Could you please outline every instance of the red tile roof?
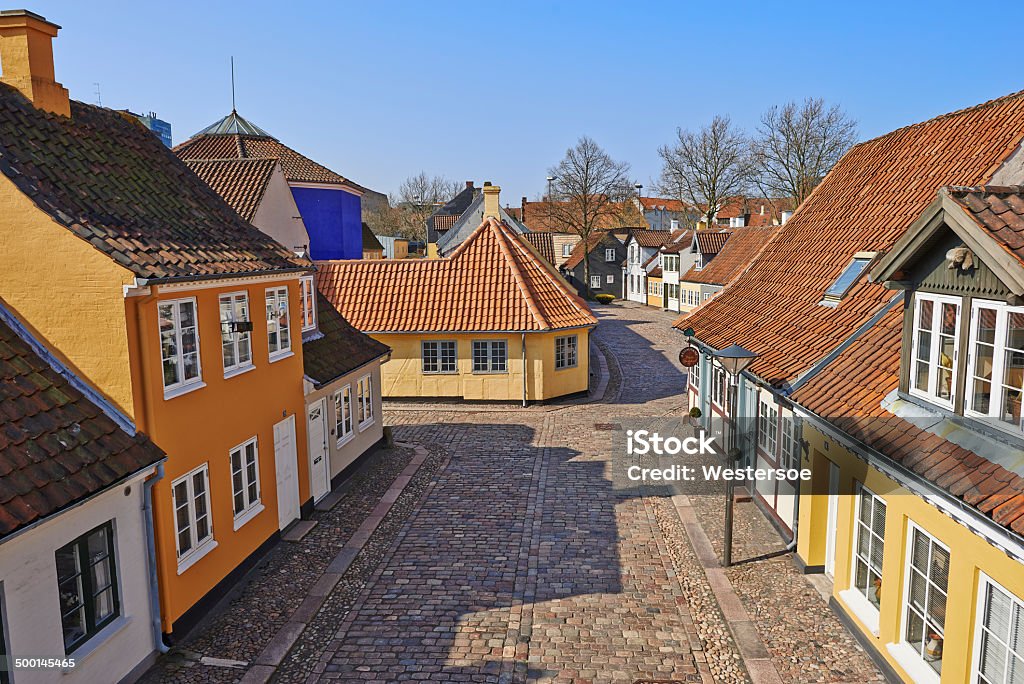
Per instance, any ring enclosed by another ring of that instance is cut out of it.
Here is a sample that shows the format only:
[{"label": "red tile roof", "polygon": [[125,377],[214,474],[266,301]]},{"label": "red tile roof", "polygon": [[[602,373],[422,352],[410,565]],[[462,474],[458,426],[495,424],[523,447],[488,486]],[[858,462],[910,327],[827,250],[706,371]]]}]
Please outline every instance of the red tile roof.
[{"label": "red tile roof", "polygon": [[303,342],[303,355],[304,373],[318,387],[325,385],[371,361],[389,353],[389,347],[354,328],[330,303],[322,294],[317,292],[317,326],[320,336]]},{"label": "red tile roof", "polygon": [[[542,202],[524,202],[521,207],[522,221],[531,231],[541,232],[572,233],[576,232],[572,226],[567,226],[556,219],[555,206],[567,206],[568,202]],[[594,229],[608,230],[612,229],[630,227],[637,231],[636,222],[645,223],[643,218],[634,205],[628,202],[622,202],[613,204],[610,213],[600,216]],[[641,227],[647,229],[646,224]]]},{"label": "red tile roof", "polygon": [[731,236],[711,262],[700,270],[692,268],[680,278],[682,282],[698,283],[724,286],[729,284],[744,271],[754,258],[758,256],[772,238],[779,233],[780,226],[771,226],[767,227],[751,227],[734,229]]},{"label": "red tile roof", "polygon": [[698,250],[705,255],[715,255],[719,253],[725,245],[733,232],[727,230],[709,229],[696,231],[695,237],[697,242]]},{"label": "red tile roof", "polygon": [[670,235],[670,231],[645,230],[641,229],[632,231],[632,236],[640,246],[648,248],[658,248],[664,245],[669,241]]},{"label": "red tile roof", "polygon": [[700,340],[719,350],[736,342],[760,354],[750,370],[780,386],[825,356],[891,298],[891,292],[862,278],[835,308],[820,305],[824,294],[858,251],[886,251],[933,200],[941,185],[982,185],[1019,146],[1024,134],[1024,91],[904,128],[854,147],[837,164],[741,277],[700,309],[680,319],[675,325],[694,328]]},{"label": "red tile roof", "polygon": [[446,259],[318,262],[318,287],[324,295],[353,326],[365,332],[403,332],[538,331],[594,325],[598,322],[586,304],[547,263],[522,242],[515,231],[497,220],[488,218]]},{"label": "red tile roof", "polygon": [[651,197],[641,197],[640,200],[645,210],[661,210],[676,213],[684,213],[690,208],[678,199]]},{"label": "red tile roof", "polygon": [[198,178],[131,115],[72,101],[70,118],[53,115],[35,108],[20,92],[0,82],[0,173],[56,222],[139,277],[154,280],[307,269],[310,265],[240,218],[225,201]]},{"label": "red tile roof", "polygon": [[245,221],[252,221],[259,206],[274,170],[278,163],[276,159],[221,159],[219,160],[194,160],[186,161],[186,165],[230,205]]},{"label": "red tile roof", "polygon": [[33,349],[26,340],[0,317],[0,537],[62,510],[125,479],[163,459],[165,454],[143,434],[128,435],[114,420],[73,385]]},{"label": "red tile roof", "polygon": [[553,234],[544,232],[529,232],[520,235],[521,238],[532,244],[540,256],[553,265],[555,262],[555,251]]},{"label": "red tile roof", "polygon": [[974,219],[978,226],[988,232],[1005,250],[1019,261],[1024,262],[1024,186],[982,186],[978,187],[948,187],[941,190],[958,204]]}]

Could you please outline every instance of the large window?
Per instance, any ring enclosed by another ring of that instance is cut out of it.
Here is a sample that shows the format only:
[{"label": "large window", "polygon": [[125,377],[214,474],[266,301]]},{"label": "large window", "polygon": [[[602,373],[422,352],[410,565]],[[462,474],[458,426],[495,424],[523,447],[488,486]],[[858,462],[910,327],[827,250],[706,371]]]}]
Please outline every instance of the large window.
[{"label": "large window", "polygon": [[910,387],[911,392],[948,407],[952,407],[955,384],[955,371],[960,325],[960,300],[956,298],[918,293],[915,302]]},{"label": "large window", "polygon": [[421,346],[422,372],[430,374],[441,373],[457,373],[457,366],[456,341],[424,341]]},{"label": "large window", "polygon": [[853,555],[853,584],[855,589],[878,609],[882,590],[882,571],[886,514],[886,505],[884,501],[862,485],[858,485],[858,492]]},{"label": "large window", "polygon": [[936,673],[941,673],[942,649],[948,585],[949,551],[921,529],[911,524],[910,529],[911,544],[903,618],[903,639]]},{"label": "large window", "polygon": [[249,320],[249,309],[247,292],[223,295],[219,298],[222,345],[222,356],[225,375],[245,369],[252,366],[251,345],[251,324]]},{"label": "large window", "polygon": [[983,576],[977,625],[973,681],[982,684],[1015,684],[1024,680],[1024,603],[1004,590],[989,579]]},{"label": "large window", "polygon": [[575,334],[570,336],[555,337],[555,369],[562,369],[576,367],[578,363],[578,339]]},{"label": "large window", "polygon": [[507,373],[507,344],[505,340],[489,340],[487,341],[473,341],[473,373]]},{"label": "large window", "polygon": [[338,446],[352,437],[353,431],[352,396],[351,385],[347,385],[334,394],[335,433]]},{"label": "large window", "polygon": [[96,528],[56,551],[55,555],[65,652],[70,654],[118,616],[120,610],[116,576],[116,564],[112,523],[108,522]]},{"label": "large window", "polygon": [[291,348],[291,343],[289,325],[289,315],[288,292],[286,287],[267,289],[266,294],[266,309],[269,353],[272,360],[289,352]]},{"label": "large window", "polygon": [[774,459],[777,455],[778,429],[778,407],[773,403],[766,400],[762,397],[759,402],[758,439],[758,446],[767,454]]},{"label": "large window", "polygon": [[232,478],[233,502],[233,509],[236,525],[236,529],[261,510],[260,505],[260,493],[257,439],[255,437],[230,451],[230,463]]},{"label": "large window", "polygon": [[213,541],[210,509],[208,465],[203,465],[172,483],[173,504],[175,510],[176,542],[179,565],[191,557],[199,555]]},{"label": "large window", "polygon": [[373,410],[372,377],[369,375],[365,375],[358,380],[356,394],[357,392],[357,401],[359,428],[361,430],[373,422]]},{"label": "large window", "polygon": [[201,381],[199,338],[195,298],[162,302],[158,306],[163,374],[163,385],[165,390],[174,390]]},{"label": "large window", "polygon": [[1024,307],[1010,307],[1004,304],[992,302],[979,302],[973,307],[966,414],[990,417],[1017,430],[1024,429],[1021,406],[1024,395]]},{"label": "large window", "polygon": [[303,333],[316,328],[316,301],[314,281],[313,275],[300,278],[301,329]]}]

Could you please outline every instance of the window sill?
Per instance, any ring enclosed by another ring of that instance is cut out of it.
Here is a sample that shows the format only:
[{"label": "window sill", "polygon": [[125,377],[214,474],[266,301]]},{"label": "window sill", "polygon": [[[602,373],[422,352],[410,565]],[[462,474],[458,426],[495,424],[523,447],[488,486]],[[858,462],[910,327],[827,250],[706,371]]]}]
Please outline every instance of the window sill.
[{"label": "window sill", "polygon": [[370,427],[374,424],[374,420],[371,416],[371,418],[365,421],[358,424],[358,430],[361,432]]},{"label": "window sill", "polygon": [[347,444],[354,440],[355,436],[355,432],[350,432],[336,441],[336,448],[340,449]]},{"label": "window sill", "polygon": [[272,363],[294,356],[294,351],[289,350],[285,352],[279,352],[269,356],[269,362]]},{"label": "window sill", "polygon": [[218,544],[215,539],[212,539],[178,560],[177,569],[177,574],[181,575],[201,559],[218,546]]},{"label": "window sill", "polygon": [[474,375],[507,375],[509,371],[483,371],[475,370],[471,372]]},{"label": "window sill", "polygon": [[255,370],[256,366],[253,364],[249,364],[245,366],[240,366],[229,369],[224,372],[224,379],[227,379],[241,375],[250,371]]},{"label": "window sill", "polygon": [[901,668],[918,684],[940,684],[940,675],[907,644],[901,642],[887,644],[886,649]]},{"label": "window sill", "polygon": [[459,374],[457,370],[455,371],[421,371],[422,374],[428,376],[445,375],[450,376]]},{"label": "window sill", "polygon": [[256,504],[256,505],[244,511],[236,517],[234,519],[233,528],[235,532],[265,509],[261,501]]},{"label": "window sill", "polygon": [[164,399],[169,400],[206,387],[206,384],[200,380],[168,390],[164,389]]},{"label": "window sill", "polygon": [[65,656],[76,660],[76,668],[62,668],[62,674],[66,675],[75,672],[78,666],[99,650],[120,632],[126,629],[132,622],[132,617],[121,615],[105,626],[91,638],[85,642],[81,646]]},{"label": "window sill", "polygon": [[574,369],[578,367],[578,364],[575,364],[571,365],[559,367],[556,366],[555,371],[561,371],[570,370]]},{"label": "window sill", "polygon": [[843,591],[839,592],[838,596],[853,615],[867,628],[871,635],[877,638],[880,633],[880,617],[879,610],[858,591],[854,587]]}]

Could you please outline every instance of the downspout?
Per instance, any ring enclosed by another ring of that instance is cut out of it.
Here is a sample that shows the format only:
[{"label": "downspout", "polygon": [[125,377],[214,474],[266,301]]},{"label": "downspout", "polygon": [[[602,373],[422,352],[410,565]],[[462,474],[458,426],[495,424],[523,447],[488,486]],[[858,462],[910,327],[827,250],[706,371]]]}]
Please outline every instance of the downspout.
[{"label": "downspout", "polygon": [[157,561],[155,545],[155,534],[153,508],[153,487],[164,475],[164,465],[162,461],[157,467],[156,474],[144,481],[144,503],[143,508],[145,517],[147,558],[149,577],[149,597],[151,605],[152,625],[155,645],[158,652],[162,654],[169,652],[169,648],[163,641],[162,625],[158,583]]},{"label": "downspout", "polygon": [[522,405],[525,409],[527,405],[527,382],[528,380],[526,364],[526,334],[524,330],[522,333],[522,341],[521,346],[522,354],[523,388]]}]

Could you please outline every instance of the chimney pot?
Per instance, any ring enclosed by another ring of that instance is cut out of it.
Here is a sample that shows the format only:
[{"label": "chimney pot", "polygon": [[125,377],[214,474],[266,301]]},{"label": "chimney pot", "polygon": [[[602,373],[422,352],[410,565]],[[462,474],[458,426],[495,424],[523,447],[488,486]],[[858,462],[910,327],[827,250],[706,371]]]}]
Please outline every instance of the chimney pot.
[{"label": "chimney pot", "polygon": [[70,103],[68,91],[56,81],[53,59],[52,42],[61,27],[32,12],[25,10],[0,10],[0,80],[17,89],[39,109],[64,116],[70,116]]},{"label": "chimney pot", "polygon": [[483,187],[491,187],[492,185],[493,184],[489,181],[485,181],[483,185],[485,186]]},{"label": "chimney pot", "polygon": [[466,180],[468,181],[465,181],[465,185],[466,189],[472,189],[474,186],[474,181],[470,180]]}]

